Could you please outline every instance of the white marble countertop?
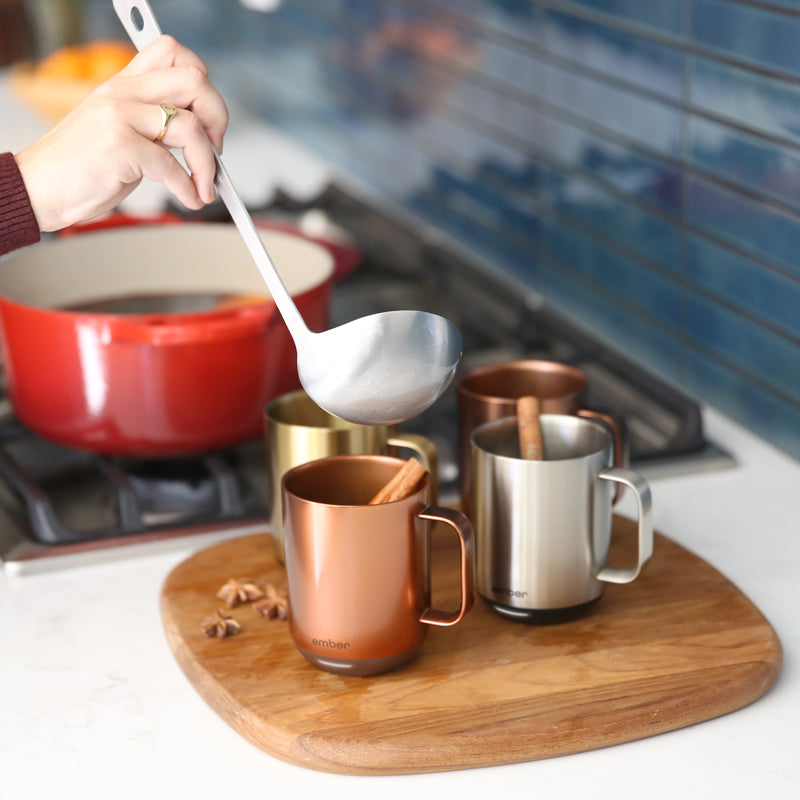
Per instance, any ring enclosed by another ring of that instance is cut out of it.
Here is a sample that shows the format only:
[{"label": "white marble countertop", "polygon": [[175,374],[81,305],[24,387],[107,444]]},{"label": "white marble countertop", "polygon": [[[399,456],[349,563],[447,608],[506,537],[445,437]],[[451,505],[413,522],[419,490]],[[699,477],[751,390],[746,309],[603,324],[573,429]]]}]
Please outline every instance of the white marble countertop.
[{"label": "white marble countertop", "polygon": [[[782,639],[785,666],[774,688],[754,704],[720,718],[659,736],[592,752],[516,765],[423,775],[387,777],[342,776],[312,771],[277,760],[245,741],[204,703],[180,671],[166,644],[159,615],[159,591],[166,575],[198,546],[189,541],[165,551],[46,574],[13,577],[0,573],[0,607],[4,617],[0,642],[0,798],[191,798],[309,796],[316,791],[330,798],[501,797],[800,798],[800,669],[800,464],[709,409],[705,420],[710,437],[736,455],[736,468],[652,480],[656,528],[703,558],[732,580],[763,612]],[[11,101],[0,85],[3,149],[16,150],[36,134],[41,124],[10,108]],[[233,176],[247,176],[248,158],[235,162],[236,142],[226,140],[226,160]],[[309,188],[318,180],[318,171],[290,169],[285,173]],[[259,146],[277,141],[248,128],[232,134]],[[151,201],[140,192],[134,202],[146,207]],[[308,163],[298,158],[283,162],[293,167]]]}]

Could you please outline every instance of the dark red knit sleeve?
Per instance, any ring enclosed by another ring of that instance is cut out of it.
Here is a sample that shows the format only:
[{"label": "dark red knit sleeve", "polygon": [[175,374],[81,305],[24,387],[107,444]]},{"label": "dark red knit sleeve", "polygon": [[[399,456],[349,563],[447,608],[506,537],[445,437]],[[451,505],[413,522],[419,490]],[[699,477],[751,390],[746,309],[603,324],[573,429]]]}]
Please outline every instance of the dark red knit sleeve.
[{"label": "dark red knit sleeve", "polygon": [[40,238],[40,231],[21,174],[12,153],[1,153],[0,158],[0,255],[21,247],[38,242]]}]

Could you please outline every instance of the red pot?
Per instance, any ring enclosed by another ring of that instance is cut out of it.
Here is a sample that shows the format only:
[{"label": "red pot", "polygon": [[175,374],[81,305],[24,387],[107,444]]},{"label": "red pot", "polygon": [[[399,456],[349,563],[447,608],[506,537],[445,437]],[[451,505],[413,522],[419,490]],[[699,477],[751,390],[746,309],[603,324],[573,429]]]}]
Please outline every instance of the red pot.
[{"label": "red pot", "polygon": [[[197,222],[190,225],[140,227],[109,230],[43,243],[7,256],[0,267],[0,343],[9,397],[19,419],[37,433],[64,444],[103,453],[141,457],[177,455],[223,448],[261,435],[263,406],[273,397],[299,387],[294,344],[272,300],[237,306],[223,300],[232,296],[268,295],[263,281],[233,225]],[[284,233],[265,231],[261,234],[305,321],[313,331],[327,328],[333,266],[330,254],[315,244]],[[223,302],[208,311],[128,314],[65,310],[110,299],[141,296],[222,297]]]}]

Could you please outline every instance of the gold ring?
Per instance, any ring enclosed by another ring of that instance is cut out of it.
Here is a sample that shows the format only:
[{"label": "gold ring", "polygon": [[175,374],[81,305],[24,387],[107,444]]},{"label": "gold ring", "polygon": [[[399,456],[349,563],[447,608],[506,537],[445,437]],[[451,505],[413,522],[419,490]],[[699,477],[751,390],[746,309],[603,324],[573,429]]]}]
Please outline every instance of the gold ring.
[{"label": "gold ring", "polygon": [[160,131],[154,140],[154,142],[161,142],[166,132],[168,124],[177,113],[177,108],[171,104],[165,103],[161,103],[160,106],[162,117],[162,126]]}]

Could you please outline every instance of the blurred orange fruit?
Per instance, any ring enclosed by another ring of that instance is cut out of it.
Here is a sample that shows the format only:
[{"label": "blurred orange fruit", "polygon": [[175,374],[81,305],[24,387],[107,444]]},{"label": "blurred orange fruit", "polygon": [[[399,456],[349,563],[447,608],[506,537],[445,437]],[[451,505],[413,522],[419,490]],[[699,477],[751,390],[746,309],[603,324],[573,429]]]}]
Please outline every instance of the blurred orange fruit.
[{"label": "blurred orange fruit", "polygon": [[79,46],[68,46],[55,51],[41,61],[36,68],[36,73],[42,77],[79,80],[83,78],[85,65],[82,50]]},{"label": "blurred orange fruit", "polygon": [[112,40],[100,40],[88,43],[84,48],[85,57],[87,61],[87,78],[100,83],[111,77],[125,67],[136,53],[136,49],[130,44]]},{"label": "blurred orange fruit", "polygon": [[38,76],[54,79],[79,80],[99,84],[111,77],[125,67],[136,52],[135,48],[130,44],[114,40],[96,40],[83,45],[66,46],[50,54],[39,63],[35,71]]}]

